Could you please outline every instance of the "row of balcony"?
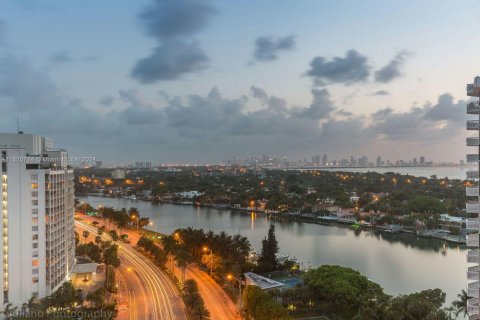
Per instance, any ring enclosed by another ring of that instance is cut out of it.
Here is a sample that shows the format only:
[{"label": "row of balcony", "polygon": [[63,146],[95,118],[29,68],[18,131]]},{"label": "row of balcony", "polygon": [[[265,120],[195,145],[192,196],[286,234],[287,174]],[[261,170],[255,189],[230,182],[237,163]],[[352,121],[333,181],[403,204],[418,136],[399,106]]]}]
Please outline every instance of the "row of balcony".
[{"label": "row of balcony", "polygon": [[467,84],[466,88],[467,94],[467,96],[480,97],[480,83],[476,83],[478,82],[477,78],[479,77],[476,77],[473,84]]}]

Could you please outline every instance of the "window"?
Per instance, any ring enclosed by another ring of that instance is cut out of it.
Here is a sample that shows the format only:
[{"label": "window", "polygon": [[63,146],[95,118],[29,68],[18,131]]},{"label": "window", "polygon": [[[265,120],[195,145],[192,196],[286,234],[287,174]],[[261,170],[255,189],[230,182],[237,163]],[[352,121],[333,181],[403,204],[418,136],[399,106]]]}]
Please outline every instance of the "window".
[{"label": "window", "polygon": [[34,206],[38,206],[38,200],[32,200],[32,205]]},{"label": "window", "polygon": [[38,189],[38,183],[32,183],[31,186],[32,189]]},{"label": "window", "polygon": [[32,217],[32,224],[38,224],[38,217]]},{"label": "window", "polygon": [[38,267],[39,265],[39,260],[38,259],[34,259],[33,261],[32,259],[32,267]]},{"label": "window", "polygon": [[37,277],[33,277],[32,280],[33,283],[38,283],[38,278]]},{"label": "window", "polygon": [[32,246],[33,249],[37,249],[38,247],[38,243],[33,243]]},{"label": "window", "polygon": [[32,209],[32,214],[36,214],[34,215],[38,214],[38,209]]},{"label": "window", "polygon": [[38,240],[38,234],[34,234],[32,237],[32,239],[33,241]]},{"label": "window", "polygon": [[32,269],[32,274],[37,275],[38,275],[39,271],[38,269]]},{"label": "window", "polygon": [[35,257],[33,258],[38,257],[38,251],[34,251],[32,254],[32,257]]},{"label": "window", "polygon": [[31,195],[33,196],[31,197],[38,197],[38,191],[32,191]]},{"label": "window", "polygon": [[38,226],[32,226],[32,231],[38,231]]},{"label": "window", "polygon": [[38,174],[31,174],[31,180],[38,180]]}]

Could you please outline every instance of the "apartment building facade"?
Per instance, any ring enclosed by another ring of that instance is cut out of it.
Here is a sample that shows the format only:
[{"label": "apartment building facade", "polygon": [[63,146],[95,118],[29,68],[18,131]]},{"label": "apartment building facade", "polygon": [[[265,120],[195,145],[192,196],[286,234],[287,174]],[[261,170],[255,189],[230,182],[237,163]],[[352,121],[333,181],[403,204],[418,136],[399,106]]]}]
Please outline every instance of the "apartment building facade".
[{"label": "apartment building facade", "polygon": [[0,134],[0,147],[1,161],[0,172],[2,187],[2,228],[0,240],[2,267],[0,271],[0,298],[4,305],[9,302],[18,307],[33,297],[42,298],[52,293],[67,280],[75,262],[74,215],[74,179],[73,170],[68,165],[68,156],[65,150],[54,150],[51,139],[31,134]]}]

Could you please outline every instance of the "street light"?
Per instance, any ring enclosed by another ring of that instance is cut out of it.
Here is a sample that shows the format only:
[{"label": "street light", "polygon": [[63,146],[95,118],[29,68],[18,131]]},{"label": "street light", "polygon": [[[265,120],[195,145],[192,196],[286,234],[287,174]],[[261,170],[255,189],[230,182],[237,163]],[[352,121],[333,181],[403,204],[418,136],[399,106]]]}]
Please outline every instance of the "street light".
[{"label": "street light", "polygon": [[152,220],[150,223],[149,221],[149,225],[154,225],[154,233],[155,231],[154,236],[154,240],[156,237],[157,232],[156,225]]},{"label": "street light", "polygon": [[209,251],[210,253],[210,277],[214,278],[213,277],[212,275],[213,271],[213,253],[211,249],[206,246],[204,246],[203,249],[204,253],[205,252]]},{"label": "street light", "polygon": [[236,277],[231,274],[228,274],[227,277],[227,279],[231,281],[231,280],[235,279],[234,280],[238,281],[239,285],[239,309],[240,315],[242,312],[242,283],[241,279]]}]

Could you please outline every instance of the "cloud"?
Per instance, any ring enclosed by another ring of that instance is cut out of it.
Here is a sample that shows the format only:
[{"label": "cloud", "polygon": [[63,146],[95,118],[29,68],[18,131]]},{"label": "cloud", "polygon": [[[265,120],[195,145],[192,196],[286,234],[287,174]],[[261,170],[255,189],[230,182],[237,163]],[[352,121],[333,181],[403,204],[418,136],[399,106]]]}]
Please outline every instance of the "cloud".
[{"label": "cloud", "polygon": [[353,49],[346,52],[345,57],[334,57],[330,62],[324,57],[318,56],[313,59],[310,64],[310,68],[306,74],[314,79],[314,85],[324,85],[328,83],[340,83],[349,84],[367,81],[370,74],[370,68],[367,57],[357,52],[357,51]]},{"label": "cloud", "polygon": [[385,90],[379,90],[372,94],[374,96],[383,96],[390,95],[390,92]]},{"label": "cloud", "polygon": [[201,71],[207,67],[209,59],[200,47],[195,43],[191,43],[180,41],[169,41],[167,43],[155,48],[149,57],[139,60],[131,73],[132,77],[144,84],[148,84],[161,80],[174,80],[179,78],[186,74]]},{"label": "cloud", "polygon": [[100,104],[104,105],[105,106],[112,106],[115,102],[115,98],[112,96],[108,95],[103,97],[99,100]]},{"label": "cloud", "polygon": [[144,25],[148,34],[160,40],[167,40],[182,37],[189,37],[199,32],[207,26],[211,17],[217,12],[206,0],[153,0],[153,4],[147,6],[139,16]]},{"label": "cloud", "polygon": [[425,103],[423,107],[413,107],[407,112],[400,113],[396,112],[390,107],[382,109],[372,114],[371,117],[374,121],[370,128],[375,133],[380,135],[384,138],[394,141],[421,141],[425,144],[444,140],[446,141],[463,133],[466,117],[464,110],[465,102],[461,100],[455,103],[453,97],[449,94],[441,94],[435,104]]},{"label": "cloud", "polygon": [[382,83],[387,83],[392,81],[402,75],[401,68],[404,64],[406,59],[410,54],[406,51],[402,51],[395,56],[389,63],[379,70],[375,72],[375,81]]},{"label": "cloud", "polygon": [[281,51],[288,51],[293,49],[295,45],[295,38],[293,35],[278,38],[270,37],[265,36],[259,37],[255,40],[255,47],[254,56],[255,60],[260,61],[272,61],[278,59],[278,53]]},{"label": "cloud", "polygon": [[308,108],[304,108],[297,111],[295,111],[295,115],[299,117],[307,117],[313,119],[318,119],[327,118],[330,114],[335,108],[332,103],[330,99],[330,95],[327,89],[323,89],[319,90],[314,88],[311,92],[313,97],[313,100],[311,104]]},{"label": "cloud", "polygon": [[56,64],[63,64],[68,62],[72,60],[70,53],[67,51],[57,51],[49,56],[48,59],[51,63]]},{"label": "cloud", "polygon": [[[72,154],[94,155],[108,161],[131,161],[143,159],[153,159],[157,161],[218,162],[233,155],[244,156],[263,154],[283,155],[293,159],[302,158],[316,150],[333,156],[337,153],[354,154],[358,153],[367,154],[368,149],[386,156],[392,151],[391,145],[405,153],[421,152],[425,155],[457,142],[464,133],[464,101],[455,101],[450,94],[440,95],[437,101],[412,108],[406,112],[399,112],[390,107],[384,108],[366,116],[359,116],[334,105],[327,89],[315,89],[311,91],[311,102],[304,106],[292,106],[283,98],[270,95],[266,90],[254,86],[250,88],[251,101],[247,94],[234,97],[224,97],[216,87],[206,94],[192,94],[180,97],[163,95],[161,103],[146,98],[139,89],[120,90],[118,99],[127,107],[113,106],[106,113],[104,108],[90,108],[78,99],[64,94],[47,74],[38,70],[26,60],[8,56],[0,59],[0,126],[6,130],[14,131],[16,114],[19,113],[23,130],[51,136],[58,146],[66,147]],[[415,148],[422,141],[421,147]]]},{"label": "cloud", "polygon": [[147,6],[140,15],[140,19],[146,30],[147,34],[155,38],[158,42],[158,46],[153,49],[150,55],[137,61],[131,73],[132,77],[144,84],[150,84],[159,81],[176,80],[187,74],[198,72],[208,67],[209,58],[200,46],[192,37],[207,26],[210,19],[217,11],[206,0],[153,0],[153,3]]}]

